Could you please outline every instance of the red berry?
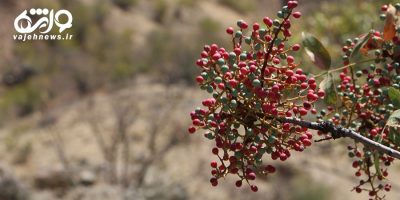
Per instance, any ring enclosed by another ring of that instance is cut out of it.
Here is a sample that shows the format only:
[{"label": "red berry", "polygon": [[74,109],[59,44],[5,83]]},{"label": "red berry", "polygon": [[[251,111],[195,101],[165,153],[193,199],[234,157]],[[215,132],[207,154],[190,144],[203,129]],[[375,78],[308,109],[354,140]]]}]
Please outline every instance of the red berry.
[{"label": "red berry", "polygon": [[216,161],[212,161],[210,164],[211,167],[213,168],[217,168],[218,165]]},{"label": "red berry", "polygon": [[352,164],[353,169],[354,168],[357,168],[359,166],[359,162],[358,161],[354,161]]},{"label": "red berry", "polygon": [[315,115],[316,113],[317,115],[317,110],[314,108],[312,108],[311,111],[311,113]]},{"label": "red berry", "polygon": [[200,67],[204,66],[204,62],[200,59],[199,58],[196,62],[196,65]]},{"label": "red berry", "polygon": [[307,115],[307,111],[308,112],[305,108],[300,108],[299,110],[299,114],[302,116]]},{"label": "red berry", "polygon": [[378,133],[379,132],[375,129],[372,129],[370,132],[371,136],[375,137]]},{"label": "red berry", "polygon": [[232,79],[228,81],[229,85],[233,88],[234,88],[239,84],[237,80]]},{"label": "red berry", "polygon": [[203,83],[204,79],[202,76],[198,76],[197,75],[196,80],[199,84]]},{"label": "red berry", "polygon": [[297,19],[301,17],[302,13],[301,15],[301,12],[294,12],[293,15],[293,17]]},{"label": "red berry", "polygon": [[317,93],[318,96],[322,98],[323,97],[325,96],[325,92],[323,90],[319,90]]},{"label": "red berry", "polygon": [[298,6],[298,2],[296,1],[288,1],[288,5],[287,3],[289,9],[292,9]]},{"label": "red berry", "polygon": [[216,178],[212,178],[211,177],[210,182],[212,185],[213,187],[214,185],[214,187],[218,185],[218,180]]},{"label": "red berry", "polygon": [[309,139],[305,139],[303,141],[302,139],[302,143],[305,145],[303,146],[311,146],[312,143],[311,142]]},{"label": "red berry", "polygon": [[290,64],[294,62],[294,57],[292,56],[288,56],[287,58],[287,62]]},{"label": "red berry", "polygon": [[192,134],[196,132],[196,128],[192,126],[188,128],[188,132]]},{"label": "red berry", "polygon": [[256,179],[256,175],[253,171],[251,174],[250,172],[247,176],[248,179],[251,180],[255,180]]},{"label": "red berry", "polygon": [[213,148],[212,151],[213,154],[217,155],[219,152],[218,148]]},{"label": "red berry", "polygon": [[307,138],[311,140],[313,136],[311,132],[306,132]]},{"label": "red berry", "polygon": [[312,84],[316,82],[315,79],[316,78],[310,78],[308,81],[309,84]]},{"label": "red berry", "polygon": [[264,23],[269,27],[271,27],[273,24],[273,20],[268,17],[264,17],[263,20]]},{"label": "red berry", "polygon": [[374,191],[370,191],[369,194],[369,196],[375,196],[376,194],[376,192]]},{"label": "red berry", "polygon": [[208,57],[208,53],[206,51],[202,51],[201,56],[203,58],[207,58]]},{"label": "red berry", "polygon": [[235,182],[236,187],[241,187],[242,186],[242,182],[243,181],[239,180]]},{"label": "red berry", "polygon": [[225,88],[225,84],[223,83],[219,83],[218,86],[219,89],[224,90]]},{"label": "red berry", "polygon": [[259,30],[260,26],[258,23],[254,23],[253,25],[253,29],[254,31]]},{"label": "red berry", "polygon": [[251,189],[253,192],[257,192],[258,191],[258,187],[254,185],[251,185]]},{"label": "red berry", "polygon": [[285,75],[289,77],[294,75],[294,72],[291,70],[287,70],[285,73]]},{"label": "red berry", "polygon": [[298,44],[296,44],[292,46],[292,50],[295,51],[301,50],[300,49],[301,46]]},{"label": "red berry", "polygon": [[300,89],[305,89],[309,86],[308,85],[307,83],[301,83],[300,87],[302,88]]},{"label": "red berry", "polygon": [[226,30],[227,33],[231,35],[232,35],[234,31],[233,27],[228,27]]},{"label": "red berry", "polygon": [[381,7],[381,11],[386,12],[388,9],[388,5],[382,5]]},{"label": "red berry", "polygon": [[391,185],[390,184],[386,184],[384,188],[385,190],[385,191],[389,192],[391,189]]},{"label": "red berry", "polygon": [[222,57],[220,53],[216,53],[212,56],[213,60],[217,60],[221,58]]},{"label": "red berry", "polygon": [[389,176],[388,175],[388,172],[386,170],[381,174],[385,177]]},{"label": "red berry", "polygon": [[242,29],[247,29],[248,28],[248,24],[244,21],[240,20],[242,21],[238,22],[239,27]]},{"label": "red berry", "polygon": [[272,41],[272,39],[273,39],[271,35],[266,35],[265,37],[265,41],[268,42]]},{"label": "red berry", "polygon": [[305,102],[304,101],[303,106],[306,110],[310,110],[312,107],[311,103],[307,102]]},{"label": "red berry", "polygon": [[212,52],[216,52],[218,49],[218,45],[216,44],[212,44],[210,47],[210,51]]},{"label": "red berry", "polygon": [[276,169],[275,167],[271,165],[267,165],[265,168],[265,170],[269,173],[273,173],[277,170]]}]

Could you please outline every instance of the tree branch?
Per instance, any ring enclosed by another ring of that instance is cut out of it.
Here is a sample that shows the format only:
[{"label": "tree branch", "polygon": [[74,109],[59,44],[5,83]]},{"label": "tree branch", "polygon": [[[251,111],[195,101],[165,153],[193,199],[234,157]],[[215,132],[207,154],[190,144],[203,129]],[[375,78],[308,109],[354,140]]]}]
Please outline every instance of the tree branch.
[{"label": "tree branch", "polygon": [[291,14],[292,11],[289,11],[289,12],[285,18],[284,18],[282,22],[279,26],[271,42],[268,47],[268,49],[265,55],[263,65],[261,71],[262,85],[264,84],[264,76],[265,70],[268,64],[268,61],[273,49],[275,41],[276,41],[283,27],[285,21],[286,21],[290,18]]},{"label": "tree branch", "polygon": [[346,128],[340,126],[336,126],[331,122],[326,121],[320,122],[312,122],[304,121],[300,119],[296,118],[280,118],[279,121],[294,124],[311,129],[321,131],[325,133],[331,133],[333,139],[339,139],[337,138],[347,137],[352,139],[378,151],[386,154],[395,158],[400,159],[400,152],[381,144],[366,137],[356,132]]}]

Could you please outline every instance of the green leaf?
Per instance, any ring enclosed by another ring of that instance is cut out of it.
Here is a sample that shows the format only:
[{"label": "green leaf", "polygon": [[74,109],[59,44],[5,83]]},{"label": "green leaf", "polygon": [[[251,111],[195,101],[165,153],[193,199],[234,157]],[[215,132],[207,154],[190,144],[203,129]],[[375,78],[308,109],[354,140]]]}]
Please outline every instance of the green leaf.
[{"label": "green leaf", "polygon": [[382,176],[380,168],[380,161],[379,157],[380,157],[378,152],[375,152],[374,155],[374,164],[376,172],[378,175],[378,176]]},{"label": "green leaf", "polygon": [[399,134],[397,129],[396,131],[397,128],[392,127],[388,127],[389,129],[389,141],[391,141],[394,145],[399,146],[400,144],[400,132]]},{"label": "green leaf", "polygon": [[397,134],[396,135],[394,143],[398,146],[400,145],[400,134],[398,133],[398,129],[400,128],[391,128],[391,132],[392,130],[393,134]]},{"label": "green leaf", "polygon": [[388,95],[393,105],[398,109],[400,109],[400,91],[394,88],[395,87],[390,87],[388,90]]},{"label": "green leaf", "polygon": [[387,121],[386,126],[392,127],[396,127],[399,128],[400,126],[400,109],[395,111],[391,114],[391,115]]},{"label": "green leaf", "polygon": [[325,90],[325,95],[324,99],[326,103],[332,105],[336,104],[337,100],[337,92],[335,86],[333,77],[331,73],[328,73],[319,86],[324,92]]},{"label": "green leaf", "polygon": [[350,58],[352,58],[359,55],[360,49],[365,46],[366,43],[368,42],[372,35],[371,33],[367,34],[362,40],[358,41],[358,42],[355,46],[352,53],[351,52]]},{"label": "green leaf", "polygon": [[397,133],[396,135],[394,128],[390,127],[389,128],[389,135],[388,136],[390,141],[395,142],[397,137]]},{"label": "green leaf", "polygon": [[302,35],[303,40],[302,41],[303,45],[305,48],[307,54],[311,59],[314,64],[318,67],[325,70],[329,70],[331,66],[331,57],[329,53],[323,45],[318,39],[311,35],[303,32]]}]

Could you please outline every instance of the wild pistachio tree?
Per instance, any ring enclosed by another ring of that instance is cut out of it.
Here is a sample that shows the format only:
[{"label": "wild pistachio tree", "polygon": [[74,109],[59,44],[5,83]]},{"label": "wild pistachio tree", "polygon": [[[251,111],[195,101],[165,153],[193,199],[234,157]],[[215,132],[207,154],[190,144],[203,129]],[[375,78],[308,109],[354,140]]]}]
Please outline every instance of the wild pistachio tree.
[{"label": "wild pistachio tree", "polygon": [[[290,1],[277,13],[278,19],[264,18],[262,23],[254,23],[251,28],[244,20],[237,21],[237,28],[230,27],[225,31],[232,38],[232,49],[228,50],[215,44],[205,46],[196,64],[202,71],[196,80],[202,90],[206,91],[213,96],[202,101],[203,106],[190,113],[192,124],[187,131],[192,134],[201,129],[207,130],[203,136],[215,142],[215,147],[211,150],[217,159],[210,163],[212,177],[210,181],[213,186],[217,185],[220,178],[229,175],[237,176],[236,186],[240,187],[246,183],[255,193],[259,188],[253,183],[257,176],[267,175],[276,172],[275,167],[269,163],[267,158],[284,161],[291,157],[291,152],[296,151],[301,152],[312,145],[315,138],[322,140],[331,140],[346,137],[354,139],[354,144],[348,147],[348,156],[353,159],[352,166],[359,180],[353,190],[359,193],[367,191],[372,199],[384,199],[384,191],[391,191],[391,186],[387,179],[388,175],[388,168],[396,158],[400,159],[400,42],[398,35],[400,4],[382,6],[381,20],[385,23],[384,30],[373,30],[356,38],[347,40],[343,50],[343,65],[339,67],[332,67],[331,57],[320,41],[310,34],[303,33],[303,44],[293,44],[290,40],[293,33],[290,30],[292,21],[301,18],[301,13],[295,10],[298,5],[298,1]],[[303,48],[315,65],[326,71],[316,75],[302,71],[301,63],[296,61],[293,55]],[[326,109],[316,108],[317,101],[325,101]]]}]

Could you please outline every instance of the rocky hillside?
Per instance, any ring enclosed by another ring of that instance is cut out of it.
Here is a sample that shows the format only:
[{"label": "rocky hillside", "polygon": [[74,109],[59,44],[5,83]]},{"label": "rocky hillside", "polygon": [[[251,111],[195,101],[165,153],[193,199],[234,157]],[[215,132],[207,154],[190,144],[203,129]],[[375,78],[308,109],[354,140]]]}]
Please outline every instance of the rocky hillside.
[{"label": "rocky hillside", "polygon": [[[356,180],[351,169],[351,162],[346,155],[345,144],[352,141],[319,142],[304,153],[295,155],[288,162],[274,162],[278,167],[277,173],[258,181],[259,193],[252,193],[246,186],[238,190],[234,185],[235,181],[231,176],[214,188],[209,184],[212,143],[200,134],[189,137],[185,130],[190,122],[188,113],[199,104],[206,94],[193,87],[193,75],[197,73],[194,62],[203,44],[219,40],[227,26],[233,26],[237,19],[255,20],[265,15],[273,15],[279,7],[280,1],[258,0],[243,1],[225,0],[46,0],[23,1],[19,0],[2,0],[0,4],[0,16],[2,20],[10,22],[0,27],[0,74],[18,76],[23,69],[33,70],[33,75],[13,86],[0,85],[0,94],[0,200],[51,200],[55,199],[76,200],[109,200],[113,199],[140,200],[232,199],[311,200],[368,199],[350,191]],[[74,24],[71,30],[77,39],[70,42],[45,42],[41,41],[25,43],[13,41],[11,36],[15,31],[10,24],[21,11],[32,7],[44,7],[65,8],[73,12]],[[393,191],[388,194],[388,199],[400,199],[400,185],[394,181],[400,180],[400,166],[393,166],[390,177],[393,182]],[[303,0],[301,10],[315,12],[316,0]]]},{"label": "rocky hillside", "polygon": [[[337,141],[333,144],[319,143],[305,153],[295,155],[287,163],[277,162],[278,173],[265,179],[258,181],[260,192],[252,193],[248,188],[236,189],[232,177],[228,178],[215,189],[208,182],[210,169],[208,165],[212,158],[210,153],[211,143],[200,135],[190,137],[184,132],[188,123],[186,114],[198,103],[194,100],[203,98],[197,91],[182,85],[166,86],[159,84],[152,84],[153,80],[141,79],[131,83],[130,87],[111,92],[98,92],[68,106],[37,114],[4,127],[0,131],[1,138],[0,155],[3,173],[0,177],[0,186],[10,180],[15,181],[14,188],[0,187],[1,195],[10,190],[18,190],[18,193],[11,192],[9,196],[2,199],[26,199],[14,196],[18,194],[28,196],[32,199],[160,199],[311,199],[357,199],[361,197],[349,190],[354,183],[353,171],[349,170],[351,163],[345,155],[344,143],[349,141]],[[128,161],[126,158],[124,142],[118,142],[115,150],[115,178],[111,179],[110,163],[99,141],[100,136],[104,139],[105,145],[109,146],[118,134],[122,133],[126,134],[124,140],[128,141],[130,146]],[[389,199],[396,199],[400,197],[399,187],[395,182]],[[398,166],[393,168],[392,180],[399,180]]]}]

